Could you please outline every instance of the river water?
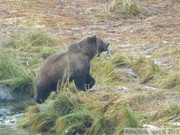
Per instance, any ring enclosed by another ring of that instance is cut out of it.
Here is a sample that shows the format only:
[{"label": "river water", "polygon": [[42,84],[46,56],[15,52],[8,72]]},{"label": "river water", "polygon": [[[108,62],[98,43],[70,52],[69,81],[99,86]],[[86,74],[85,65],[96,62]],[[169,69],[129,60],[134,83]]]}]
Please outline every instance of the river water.
[{"label": "river water", "polygon": [[16,93],[15,93],[12,91],[8,91],[8,87],[6,85],[2,84],[0,84],[0,135],[45,135],[43,134],[26,130],[16,127],[15,124],[18,120],[22,116],[25,109],[26,108],[27,108],[29,100],[32,102],[32,99],[25,97],[22,96],[22,94]]},{"label": "river water", "polygon": [[16,127],[13,125],[0,125],[0,135],[34,135],[29,132],[22,129],[20,129]]},{"label": "river water", "polygon": [[41,133],[34,131],[30,131],[26,129],[22,129],[15,126],[15,124],[18,120],[23,114],[24,109],[23,111],[24,106],[22,105],[26,105],[27,106],[25,102],[18,102],[4,103],[0,102],[0,135],[51,135],[53,134],[45,133]]},{"label": "river water", "polygon": [[[21,103],[15,102],[13,103],[0,103],[0,135],[33,135],[29,131],[21,129],[16,127],[15,124],[18,119],[19,118],[23,115],[22,110],[23,109],[15,109],[14,106],[17,106]],[[37,134],[33,134],[35,135]]]}]

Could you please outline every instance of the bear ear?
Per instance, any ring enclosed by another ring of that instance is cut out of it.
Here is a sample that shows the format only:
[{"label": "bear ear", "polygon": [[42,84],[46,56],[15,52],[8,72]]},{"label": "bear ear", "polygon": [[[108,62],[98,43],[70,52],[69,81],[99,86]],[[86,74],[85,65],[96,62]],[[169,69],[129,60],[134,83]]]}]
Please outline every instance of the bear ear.
[{"label": "bear ear", "polygon": [[94,35],[89,37],[88,36],[88,41],[92,43],[95,43],[96,45],[96,39],[97,41],[96,35]]}]

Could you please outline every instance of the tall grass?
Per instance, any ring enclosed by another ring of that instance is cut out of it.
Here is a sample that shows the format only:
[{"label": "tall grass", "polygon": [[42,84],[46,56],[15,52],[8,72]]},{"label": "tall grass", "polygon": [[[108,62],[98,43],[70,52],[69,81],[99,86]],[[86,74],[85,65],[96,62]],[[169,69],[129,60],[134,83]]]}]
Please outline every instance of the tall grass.
[{"label": "tall grass", "polygon": [[[115,80],[116,76],[115,72],[113,71],[115,71],[112,63],[111,62],[111,61],[101,59],[99,60],[95,59],[92,63],[91,68],[91,72],[93,77],[95,78],[96,82],[97,85],[95,86],[101,86],[106,87],[111,83],[112,83],[111,81],[112,79]],[[96,70],[99,69],[101,70]]]},{"label": "tall grass", "polygon": [[68,135],[75,134],[76,132],[80,133],[84,133],[89,127],[91,127],[93,120],[91,116],[91,114],[89,110],[85,109],[77,109],[79,108],[76,109],[72,112],[62,117],[61,117],[58,119],[57,120],[55,128],[56,128],[56,133],[61,134],[70,134]]},{"label": "tall grass", "polygon": [[[96,59],[92,62],[91,67],[92,76],[95,78],[96,82],[96,86],[101,87],[107,87],[108,89],[112,89],[114,85],[116,85],[118,84],[120,79],[119,78],[118,73],[117,75],[116,70],[117,68],[126,67],[130,67],[130,66],[132,62],[131,62],[133,58],[132,57],[128,55],[117,54],[107,59]],[[98,69],[100,70],[97,70]]]},{"label": "tall grass", "polygon": [[21,61],[17,59],[17,56],[13,54],[9,54],[3,53],[1,54],[0,55],[0,83],[4,83],[10,86],[12,90],[13,89],[17,89],[23,92],[30,90],[32,92],[34,84],[34,80],[36,76],[35,72],[34,72],[27,67],[23,65]]},{"label": "tall grass", "polygon": [[49,36],[43,32],[31,32],[22,36],[16,37],[8,39],[6,39],[0,43],[0,83],[4,83],[8,85],[8,87],[9,85],[11,90],[17,90],[20,92],[30,92],[32,93],[34,89],[34,84],[37,74],[40,65],[41,65],[43,58],[47,57],[54,52],[55,52],[55,48],[53,49],[52,49],[56,42],[51,36]]},{"label": "tall grass", "polygon": [[[39,131],[50,131],[57,134],[72,134],[76,133],[89,134],[113,134],[116,132],[122,133],[123,129],[118,126],[125,127],[125,126],[132,127],[136,127],[140,126],[140,120],[134,112],[129,108],[123,109],[122,104],[119,99],[120,95],[115,94],[110,94],[114,100],[113,103],[110,97],[107,101],[103,101],[98,94],[94,93],[83,92],[77,93],[73,93],[66,91],[62,91],[53,101],[50,97],[47,102],[42,105],[37,105],[29,108],[28,110],[18,123],[18,126],[32,128]],[[108,93],[101,93],[101,97],[106,97]]]},{"label": "tall grass", "polygon": [[49,35],[44,32],[41,32],[33,31],[29,33],[22,36],[13,37],[9,39],[6,39],[0,43],[0,49],[1,47],[3,51],[4,50],[9,51],[9,50],[13,51],[13,52],[23,56],[37,54],[37,53],[41,55],[41,56],[45,58],[49,55],[55,52],[56,51],[55,48],[54,49],[56,42],[57,44],[56,40]]}]

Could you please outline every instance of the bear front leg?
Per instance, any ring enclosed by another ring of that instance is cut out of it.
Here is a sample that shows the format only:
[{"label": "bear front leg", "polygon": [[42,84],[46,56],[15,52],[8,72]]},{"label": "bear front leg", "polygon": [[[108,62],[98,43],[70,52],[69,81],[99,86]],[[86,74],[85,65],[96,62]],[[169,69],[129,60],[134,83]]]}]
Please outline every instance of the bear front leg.
[{"label": "bear front leg", "polygon": [[93,87],[95,83],[95,81],[93,77],[89,74],[86,76],[86,82],[85,80],[86,85],[86,89],[89,89]]},{"label": "bear front leg", "polygon": [[50,94],[52,90],[51,89],[48,85],[45,85],[37,83],[36,86],[35,93],[34,102],[37,103],[41,104],[42,103],[47,99]]},{"label": "bear front leg", "polygon": [[86,77],[82,76],[77,75],[79,76],[74,76],[74,82],[76,86],[77,89],[79,90],[86,91],[85,82],[85,78]]},{"label": "bear front leg", "polygon": [[44,102],[47,98],[49,94],[49,92],[47,93],[41,90],[40,90],[36,91],[36,92],[34,100],[35,103],[39,103],[40,104]]}]

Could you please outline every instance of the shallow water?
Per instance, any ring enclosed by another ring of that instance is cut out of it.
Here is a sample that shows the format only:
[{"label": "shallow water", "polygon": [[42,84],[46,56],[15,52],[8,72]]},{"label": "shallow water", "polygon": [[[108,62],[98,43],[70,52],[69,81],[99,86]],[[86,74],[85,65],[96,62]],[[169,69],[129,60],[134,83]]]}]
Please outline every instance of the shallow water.
[{"label": "shallow water", "polygon": [[52,135],[54,134],[44,133],[39,133],[34,131],[24,130],[26,129],[17,128],[16,126],[12,125],[0,125],[0,135]]},{"label": "shallow water", "polygon": [[[16,102],[4,103],[0,102],[0,135],[51,135],[53,134],[41,133],[35,131],[31,131],[24,129],[19,128],[15,126],[15,124],[18,119],[18,118],[22,116],[22,107],[18,108],[16,107],[22,105],[22,103],[26,104],[23,102]],[[12,119],[13,119],[13,120],[9,120]],[[14,120],[15,119],[15,122]]]},{"label": "shallow water", "polygon": [[0,135],[34,135],[30,133],[29,132],[19,128],[17,128],[13,125],[0,125]]},{"label": "shallow water", "polygon": [[45,135],[45,133],[40,133],[19,128],[15,126],[15,124],[18,120],[22,116],[25,109],[26,108],[31,104],[32,104],[33,99],[28,96],[20,94],[16,92],[9,92],[7,86],[3,84],[0,84],[0,135]]},{"label": "shallow water", "polygon": [[[1,110],[0,115],[0,135],[31,135],[28,132],[22,129],[18,128],[14,125],[14,123],[7,122],[7,118],[12,116],[12,114],[10,113],[12,113],[11,109],[12,109],[14,105],[19,104],[17,103],[0,103],[0,112]],[[18,109],[17,112],[18,113],[19,113]]]}]

